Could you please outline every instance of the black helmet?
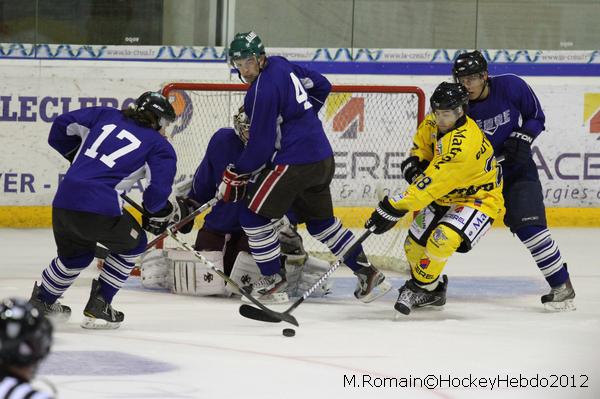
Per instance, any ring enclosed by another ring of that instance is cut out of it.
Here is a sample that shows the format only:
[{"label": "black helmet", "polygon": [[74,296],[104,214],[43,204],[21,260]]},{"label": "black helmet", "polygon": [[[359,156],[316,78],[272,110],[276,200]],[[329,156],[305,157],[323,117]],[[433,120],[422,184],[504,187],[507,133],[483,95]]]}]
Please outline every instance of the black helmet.
[{"label": "black helmet", "polygon": [[483,56],[479,51],[475,50],[476,51],[461,54],[457,57],[454,63],[453,70],[453,75],[455,79],[465,76],[485,72],[487,72],[488,68],[487,66],[487,62]]},{"label": "black helmet", "polygon": [[43,312],[27,301],[22,299],[10,298],[0,301],[0,365],[22,367],[34,365],[48,355],[52,342],[52,326],[48,319],[44,316]]},{"label": "black helmet", "polygon": [[136,112],[145,110],[151,112],[156,116],[158,121],[162,118],[172,123],[176,119],[176,115],[173,107],[165,96],[157,92],[148,91],[144,93],[136,100],[135,105]]},{"label": "black helmet", "polygon": [[459,83],[454,83],[444,82],[438,85],[430,99],[430,104],[433,111],[438,110],[452,110],[465,105],[468,103],[468,93],[464,86]]}]

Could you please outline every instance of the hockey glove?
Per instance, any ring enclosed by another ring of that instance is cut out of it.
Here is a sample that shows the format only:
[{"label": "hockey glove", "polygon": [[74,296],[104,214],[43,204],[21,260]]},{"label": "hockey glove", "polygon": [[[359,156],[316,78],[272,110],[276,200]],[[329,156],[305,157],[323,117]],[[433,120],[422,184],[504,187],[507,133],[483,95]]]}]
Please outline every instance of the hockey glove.
[{"label": "hockey glove", "polygon": [[416,180],[419,175],[423,174],[424,170],[429,166],[429,161],[423,160],[421,162],[417,156],[411,156],[406,159],[401,163],[401,167],[402,173],[406,181],[411,184]]},{"label": "hockey glove", "polygon": [[365,228],[369,229],[374,226],[375,228],[373,232],[375,234],[382,234],[394,227],[394,225],[408,212],[405,210],[400,210],[393,207],[389,200],[388,196],[385,196],[379,203],[377,208],[373,212],[371,216],[365,224]]},{"label": "hockey glove", "polygon": [[165,231],[167,227],[171,222],[174,209],[172,203],[168,201],[165,207],[156,213],[152,213],[148,212],[144,206],[144,208],[146,211],[142,216],[142,228],[147,231],[155,235],[158,235]]},{"label": "hockey glove", "polygon": [[233,165],[229,164],[223,174],[221,183],[218,188],[219,197],[225,202],[237,202],[244,198],[246,189],[246,186],[250,176],[249,174],[240,174],[236,172]]},{"label": "hockey glove", "polygon": [[[171,219],[171,223],[177,223],[192,213],[197,208],[196,204],[198,204],[190,198],[181,196],[176,197],[177,206]],[[185,234],[189,233],[192,229],[194,224],[194,220],[191,220],[190,222],[183,226],[179,228],[178,232]]]},{"label": "hockey glove", "polygon": [[526,164],[531,157],[531,147],[534,137],[533,137],[526,133],[518,132],[513,132],[506,140],[504,143],[504,155],[508,161],[518,164]]}]

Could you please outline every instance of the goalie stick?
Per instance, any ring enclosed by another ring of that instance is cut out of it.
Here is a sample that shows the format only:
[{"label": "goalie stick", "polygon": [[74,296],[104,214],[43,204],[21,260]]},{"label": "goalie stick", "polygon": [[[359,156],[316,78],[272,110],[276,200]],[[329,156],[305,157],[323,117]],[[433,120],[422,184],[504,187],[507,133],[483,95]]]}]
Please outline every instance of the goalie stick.
[{"label": "goalie stick", "polygon": [[[162,233],[157,236],[147,244],[145,251],[155,246],[159,242],[163,240],[172,233],[175,233],[190,222],[196,217],[205,211],[213,206],[218,202],[218,198],[215,197],[206,203],[202,205],[191,213],[182,219],[178,222],[168,226],[166,230]],[[144,209],[129,197],[124,194],[120,196],[129,204],[138,211],[143,214],[147,214]]]},{"label": "goalie stick", "polygon": [[256,308],[246,304],[242,304],[239,309],[239,313],[244,317],[259,321],[276,323],[283,321],[299,326],[296,318],[290,314],[293,311],[320,286],[328,279],[331,275],[355,250],[363,242],[371,235],[375,227],[372,227],[363,233],[351,247],[334,263],[331,266],[320,279],[316,282],[297,300],[284,312],[276,312],[263,306]]}]

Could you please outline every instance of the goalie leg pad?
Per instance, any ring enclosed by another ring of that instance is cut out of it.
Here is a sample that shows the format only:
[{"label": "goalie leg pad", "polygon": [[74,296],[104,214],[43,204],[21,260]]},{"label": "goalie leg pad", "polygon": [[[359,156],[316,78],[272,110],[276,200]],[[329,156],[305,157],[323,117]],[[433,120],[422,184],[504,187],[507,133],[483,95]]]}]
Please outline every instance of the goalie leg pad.
[{"label": "goalie leg pad", "polygon": [[160,249],[155,249],[141,255],[141,280],[143,288],[154,289],[169,288],[170,265],[167,259],[167,251]]},{"label": "goalie leg pad", "polygon": [[[238,253],[231,272],[230,278],[235,282],[243,289],[251,290],[252,284],[259,280],[262,276],[261,272],[253,258],[249,253],[243,251]],[[241,295],[234,287],[226,286],[226,289],[229,293],[234,294]]]},{"label": "goalie leg pad", "polygon": [[[173,293],[178,294],[198,296],[224,295],[228,295],[224,280],[213,271],[210,264],[198,258],[192,253],[188,251],[174,249],[167,251],[167,258],[170,265],[170,288]],[[200,251],[199,253],[203,256],[218,269],[222,271],[223,267],[222,252],[216,251]]]},{"label": "goalie leg pad", "polygon": [[[298,284],[298,289],[297,296],[301,295],[311,287],[328,271],[331,266],[329,262],[310,256],[309,256],[304,266],[302,274]],[[327,278],[309,297],[322,297],[330,293],[333,286],[333,281]]]}]

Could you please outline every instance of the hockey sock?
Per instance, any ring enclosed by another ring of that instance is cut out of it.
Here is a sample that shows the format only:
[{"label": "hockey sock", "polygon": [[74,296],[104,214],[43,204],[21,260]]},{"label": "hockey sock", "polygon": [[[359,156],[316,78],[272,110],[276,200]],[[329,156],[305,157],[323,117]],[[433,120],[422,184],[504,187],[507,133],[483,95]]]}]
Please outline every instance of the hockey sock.
[{"label": "hockey sock", "polygon": [[137,247],[122,254],[111,253],[105,260],[99,279],[101,294],[108,303],[111,303],[113,298],[122,287],[129,276],[135,264],[136,257],[143,253],[147,243],[146,234],[142,234]]},{"label": "hockey sock", "polygon": [[280,249],[280,245],[277,232],[273,224],[269,219],[254,213],[245,208],[240,215],[240,221],[247,236],[251,253],[256,263],[260,269],[262,275],[272,275],[281,271]]},{"label": "hockey sock", "polygon": [[562,258],[558,247],[547,228],[542,226],[526,226],[517,230],[516,233],[519,238],[531,253],[538,267],[551,287],[556,287],[566,282],[569,276],[566,266]]},{"label": "hockey sock", "polygon": [[[327,246],[334,255],[338,257],[355,242],[355,237],[351,231],[343,227],[339,219],[332,217],[333,218],[322,220],[314,220],[306,223],[308,232],[315,238]],[[368,264],[362,264],[358,262],[357,258],[363,251],[362,245],[356,248],[349,256],[344,263],[355,272],[364,266],[368,266]]]},{"label": "hockey sock", "polygon": [[49,304],[53,304],[71,285],[81,272],[84,269],[91,263],[94,257],[94,253],[91,252],[75,257],[63,257],[59,256],[53,259],[48,267],[42,272],[42,282],[39,294],[40,299]]}]

